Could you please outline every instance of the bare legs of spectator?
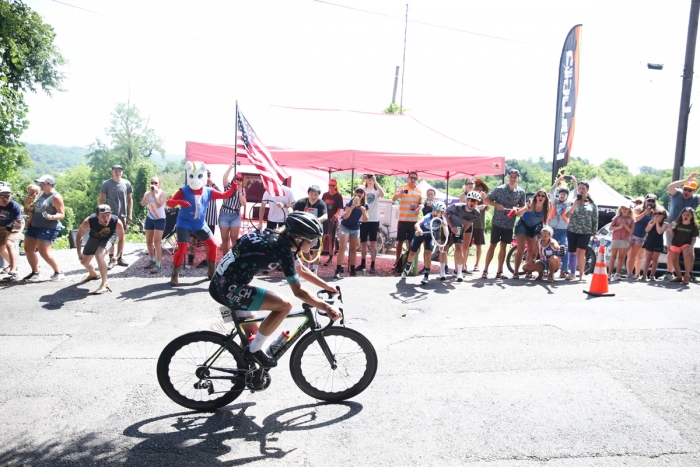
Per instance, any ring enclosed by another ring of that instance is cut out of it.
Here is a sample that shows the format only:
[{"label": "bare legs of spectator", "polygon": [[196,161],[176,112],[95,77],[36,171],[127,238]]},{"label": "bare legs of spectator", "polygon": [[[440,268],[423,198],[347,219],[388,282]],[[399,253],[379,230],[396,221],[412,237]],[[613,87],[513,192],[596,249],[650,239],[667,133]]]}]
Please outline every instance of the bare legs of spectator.
[{"label": "bare legs of spectator", "polygon": [[[522,259],[523,254],[527,246],[527,236],[523,235],[517,235],[515,236],[517,247],[514,260],[513,279],[517,279],[520,271],[520,267]],[[530,252],[528,248],[528,257]]]},{"label": "bare legs of spectator", "polygon": [[357,255],[358,248],[360,243],[359,238],[349,238],[349,249],[348,264],[351,276],[355,276],[355,269],[356,265]]},{"label": "bare legs of spectator", "polygon": [[38,273],[38,257],[35,250],[38,248],[40,255],[53,270],[56,273],[61,272],[54,257],[52,256],[51,251],[52,244],[47,242],[39,241],[37,239],[25,237],[24,246],[27,259],[33,272]]},{"label": "bare legs of spectator", "polygon": [[18,267],[19,258],[15,249],[15,242],[9,240],[6,240],[6,244],[0,247],[0,255],[9,265],[9,273],[16,272]]},{"label": "bare legs of spectator", "polygon": [[[643,251],[641,245],[631,244],[628,252],[627,259],[627,263],[626,267],[628,276],[630,279],[635,277],[635,275],[640,275],[640,265],[637,264],[638,262],[637,258],[640,252]],[[635,265],[636,267],[636,273],[635,270]]]},{"label": "bare legs of spectator", "polygon": [[[502,272],[503,264],[505,260],[506,253],[509,243],[500,242],[500,249],[498,255],[498,261],[497,278]],[[484,275],[487,273],[490,263],[493,258],[497,244],[493,243],[490,243],[486,254],[484,270]]]},{"label": "bare legs of spectator", "polygon": [[478,270],[480,262],[482,250],[482,245],[477,244],[475,245],[476,255],[476,259],[474,267],[474,270]]},{"label": "bare legs of spectator", "polygon": [[221,247],[223,254],[227,254],[236,242],[239,237],[240,227],[220,227],[222,242]]}]

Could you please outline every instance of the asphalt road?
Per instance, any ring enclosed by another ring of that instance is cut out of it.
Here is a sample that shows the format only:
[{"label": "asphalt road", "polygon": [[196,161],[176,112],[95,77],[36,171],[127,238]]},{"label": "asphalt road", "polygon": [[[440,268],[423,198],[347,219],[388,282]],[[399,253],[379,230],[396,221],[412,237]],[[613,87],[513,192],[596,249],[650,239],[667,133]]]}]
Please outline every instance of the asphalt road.
[{"label": "asphalt road", "polygon": [[[336,405],[318,403],[301,392],[288,375],[289,352],[272,372],[272,386],[264,392],[245,393],[230,405],[214,413],[198,414],[179,407],[161,392],[154,372],[158,355],[168,342],[184,332],[208,328],[219,320],[217,307],[206,291],[207,281],[187,277],[182,288],[172,289],[165,278],[113,278],[111,295],[89,296],[96,284],[80,285],[77,267],[66,282],[26,284],[0,289],[0,465],[74,466],[91,465],[276,465],[333,466],[337,465],[614,466],[700,466],[700,286],[683,287],[664,283],[613,283],[614,297],[592,299],[583,294],[583,283],[479,280],[419,285],[419,279],[361,277],[341,279],[349,325],[368,336],[379,354],[379,370],[370,388],[352,400]],[[262,279],[255,282],[290,296],[286,283]]]}]

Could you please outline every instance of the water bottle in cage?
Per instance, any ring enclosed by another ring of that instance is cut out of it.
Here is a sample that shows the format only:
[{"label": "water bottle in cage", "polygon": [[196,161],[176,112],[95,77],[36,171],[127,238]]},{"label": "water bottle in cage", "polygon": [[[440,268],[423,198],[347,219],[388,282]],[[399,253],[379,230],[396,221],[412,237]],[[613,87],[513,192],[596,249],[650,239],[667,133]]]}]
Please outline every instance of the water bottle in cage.
[{"label": "water bottle in cage", "polygon": [[284,331],[270,344],[269,351],[269,355],[274,355],[284,346],[288,339],[289,339],[290,335],[289,331]]}]

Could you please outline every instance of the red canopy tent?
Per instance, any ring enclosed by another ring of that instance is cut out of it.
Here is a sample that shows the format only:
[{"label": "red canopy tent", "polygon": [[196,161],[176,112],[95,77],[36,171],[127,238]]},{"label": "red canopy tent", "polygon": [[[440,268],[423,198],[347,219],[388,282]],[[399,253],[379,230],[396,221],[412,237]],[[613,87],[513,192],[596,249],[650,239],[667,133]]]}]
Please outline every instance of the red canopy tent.
[{"label": "red canopy tent", "polygon": [[[433,130],[411,116],[338,110],[290,108],[273,106],[269,110],[264,122],[254,122],[259,136],[280,166],[286,167],[323,170],[327,172],[352,171],[390,175],[405,175],[408,170],[414,170],[423,178],[459,178],[478,175],[503,175],[505,167],[505,158],[467,145]],[[209,164],[229,164],[234,158],[234,145],[186,142],[186,160],[199,160]],[[238,159],[246,163],[245,152],[238,148]]]}]

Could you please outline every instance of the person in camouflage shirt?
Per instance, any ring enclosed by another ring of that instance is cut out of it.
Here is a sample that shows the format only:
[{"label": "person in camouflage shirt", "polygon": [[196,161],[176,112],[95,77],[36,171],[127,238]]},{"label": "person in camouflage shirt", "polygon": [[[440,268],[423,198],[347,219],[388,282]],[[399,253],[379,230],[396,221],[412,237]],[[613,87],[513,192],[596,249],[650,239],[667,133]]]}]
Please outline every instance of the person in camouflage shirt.
[{"label": "person in camouflage shirt", "polygon": [[485,266],[482,276],[483,280],[488,277],[488,268],[495,252],[496,244],[501,243],[498,258],[498,266],[496,278],[501,278],[507,249],[513,238],[513,231],[515,223],[515,208],[524,207],[526,199],[526,193],[518,184],[520,173],[515,168],[507,171],[508,182],[495,188],[486,196],[482,196],[483,202],[495,208],[492,220],[492,226],[490,243],[485,260]]}]

